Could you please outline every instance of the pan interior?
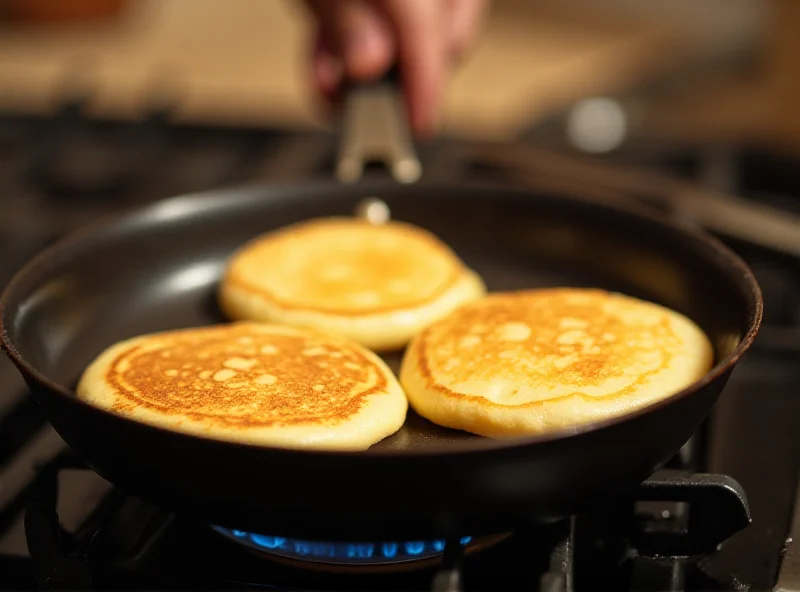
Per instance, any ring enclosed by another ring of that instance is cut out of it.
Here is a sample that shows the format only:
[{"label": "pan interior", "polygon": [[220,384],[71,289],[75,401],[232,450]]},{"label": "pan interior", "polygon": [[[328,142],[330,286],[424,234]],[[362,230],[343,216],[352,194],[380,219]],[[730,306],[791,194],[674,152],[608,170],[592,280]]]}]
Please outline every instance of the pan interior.
[{"label": "pan interior", "polygon": [[[84,367],[104,348],[119,340],[148,332],[224,322],[216,303],[216,287],[227,259],[236,248],[257,234],[315,216],[350,215],[363,197],[380,197],[389,205],[393,218],[414,223],[435,232],[484,278],[492,291],[558,286],[601,287],[657,302],[692,317],[710,336],[719,360],[734,350],[753,323],[758,300],[737,259],[699,235],[681,231],[662,222],[592,202],[509,189],[379,185],[350,188],[322,185],[290,188],[258,188],[206,193],[167,200],[70,239],[22,271],[5,296],[4,325],[20,356],[48,378],[72,389]],[[449,447],[476,436],[437,427],[410,412],[405,426],[398,433],[373,447],[379,450]],[[402,353],[385,356],[392,368],[398,371]]]}]

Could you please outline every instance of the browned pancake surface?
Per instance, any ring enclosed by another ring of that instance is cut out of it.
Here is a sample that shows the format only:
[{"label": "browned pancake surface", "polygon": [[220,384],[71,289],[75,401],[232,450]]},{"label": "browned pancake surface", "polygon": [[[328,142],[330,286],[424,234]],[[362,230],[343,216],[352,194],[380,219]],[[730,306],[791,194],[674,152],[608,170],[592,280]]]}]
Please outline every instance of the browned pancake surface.
[{"label": "browned pancake surface", "polygon": [[349,418],[360,410],[367,396],[386,389],[386,379],[362,354],[345,341],[332,341],[330,337],[308,337],[260,330],[256,325],[242,323],[231,325],[161,334],[146,343],[134,343],[115,357],[105,374],[106,381],[116,392],[115,409],[119,411],[145,407],[164,415],[173,415],[230,426],[266,426],[323,423],[329,424]]}]

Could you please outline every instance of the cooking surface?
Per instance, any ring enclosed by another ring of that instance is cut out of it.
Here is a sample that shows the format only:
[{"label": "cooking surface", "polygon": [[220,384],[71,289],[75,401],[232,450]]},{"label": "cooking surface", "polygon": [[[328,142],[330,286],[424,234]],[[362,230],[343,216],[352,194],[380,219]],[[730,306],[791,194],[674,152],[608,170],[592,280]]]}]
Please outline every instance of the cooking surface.
[{"label": "cooking surface", "polygon": [[[574,538],[560,526],[530,532],[524,525],[513,537],[465,559],[465,589],[536,589],[544,572],[561,582],[558,565],[566,565],[573,548],[574,590],[595,589],[611,582],[615,589],[741,589],[769,589],[775,583],[797,494],[795,489],[799,454],[795,428],[800,409],[796,332],[800,305],[796,261],[737,244],[757,273],[765,293],[766,311],[763,347],[759,340],[737,369],[704,430],[672,465],[677,468],[729,475],[744,488],[753,522],[733,536],[719,551],[691,559],[652,559],[660,544],[691,546],[697,542],[692,536],[654,537],[654,532],[679,530],[685,516],[671,504],[639,509],[641,513],[663,517],[630,523],[630,508],[624,505],[576,518]],[[125,496],[65,455],[60,438],[48,427],[9,362],[0,361],[0,575],[5,588],[32,588],[59,564],[59,574],[79,586],[88,582],[88,563],[96,587],[227,588],[245,582],[301,588],[431,589],[432,570],[387,577],[330,576],[281,565],[241,548],[235,537],[253,539],[248,533],[233,534],[234,540]],[[84,125],[74,105],[57,119],[8,118],[0,123],[0,187],[5,215],[0,225],[2,283],[25,260],[57,236],[125,206],[198,189],[255,181],[284,180],[309,175],[325,178],[331,169],[333,142],[327,135],[301,136],[279,131],[173,128],[156,115],[143,126],[105,124]],[[423,154],[427,175],[479,174],[480,166],[460,161],[461,146],[444,141]],[[742,507],[733,499],[719,519],[712,519],[704,500],[694,499],[692,517],[707,515],[710,519],[692,522],[695,537],[712,539],[738,527]],[[58,513],[65,531],[76,533],[74,550],[69,536],[64,538],[66,558],[54,554],[48,485],[54,474],[47,473],[33,486],[39,467],[59,458]],[[262,548],[278,547],[302,554],[312,542],[277,541],[266,534],[260,538]],[[441,549],[441,541],[395,541],[399,548],[406,549]],[[393,541],[374,541],[344,554],[362,555]],[[627,538],[638,542],[639,558],[619,561],[627,552]],[[764,180],[756,175],[740,187],[746,193]],[[29,517],[27,543],[23,513],[27,505]],[[314,543],[325,554],[330,548]]]}]

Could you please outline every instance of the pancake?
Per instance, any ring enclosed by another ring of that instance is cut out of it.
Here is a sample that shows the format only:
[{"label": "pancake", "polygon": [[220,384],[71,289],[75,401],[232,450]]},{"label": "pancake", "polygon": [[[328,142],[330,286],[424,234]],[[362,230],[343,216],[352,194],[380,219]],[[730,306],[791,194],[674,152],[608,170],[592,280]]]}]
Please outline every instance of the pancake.
[{"label": "pancake", "polygon": [[309,330],[249,323],[223,325],[150,334],[123,341],[108,348],[86,369],[77,388],[78,397],[97,407],[144,423],[189,434],[246,444],[292,448],[340,450],[362,450],[397,431],[404,422],[408,403],[392,372],[375,354],[350,341]]},{"label": "pancake", "polygon": [[415,226],[396,222],[375,225],[358,218],[323,218],[297,224],[263,235],[243,247],[231,259],[220,287],[219,300],[224,313],[231,319],[277,323],[314,328],[346,337],[377,351],[397,349],[406,345],[412,336],[434,321],[444,317],[460,305],[481,297],[485,292],[483,281],[435,236]]},{"label": "pancake", "polygon": [[707,336],[688,318],[664,307],[626,296],[593,289],[564,288],[493,294],[480,301],[465,306],[426,329],[412,341],[403,360],[400,378],[410,403],[418,413],[436,424],[494,438],[541,434],[619,416],[668,397],[701,378],[713,365],[713,351]]}]

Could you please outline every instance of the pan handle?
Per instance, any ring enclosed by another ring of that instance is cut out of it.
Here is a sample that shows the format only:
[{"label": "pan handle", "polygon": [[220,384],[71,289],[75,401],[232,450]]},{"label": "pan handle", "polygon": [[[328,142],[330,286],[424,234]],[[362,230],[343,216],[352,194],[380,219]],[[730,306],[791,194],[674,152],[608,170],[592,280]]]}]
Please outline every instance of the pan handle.
[{"label": "pan handle", "polygon": [[380,162],[384,164],[398,183],[406,184],[416,182],[421,176],[422,168],[414,147],[400,90],[396,67],[383,78],[369,83],[350,85],[345,94],[342,129],[336,164],[336,176],[340,182],[349,184],[360,181],[367,165],[374,162]]}]

